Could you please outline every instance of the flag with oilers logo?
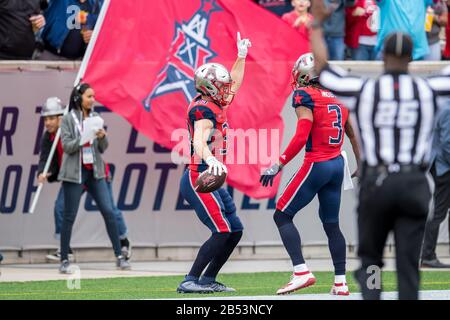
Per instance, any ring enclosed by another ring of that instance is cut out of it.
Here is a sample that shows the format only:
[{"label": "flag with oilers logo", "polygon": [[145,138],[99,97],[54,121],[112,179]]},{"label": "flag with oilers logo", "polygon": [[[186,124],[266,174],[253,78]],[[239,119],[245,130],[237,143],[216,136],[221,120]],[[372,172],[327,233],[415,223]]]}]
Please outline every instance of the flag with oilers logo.
[{"label": "flag with oilers logo", "polygon": [[249,50],[243,83],[227,113],[229,127],[245,137],[240,145],[236,142],[227,155],[228,184],[253,198],[267,198],[275,195],[281,178],[276,179],[273,188],[262,188],[259,183],[260,173],[277,159],[283,133],[283,123],[280,113],[290,92],[291,71],[296,58],[309,50],[309,44],[304,42],[298,33],[278,17],[249,0],[188,0],[149,1],[145,0],[123,1],[111,0],[105,2],[103,15],[100,19],[95,41],[85,57],[85,70],[82,75],[83,81],[90,83],[95,90],[97,100],[126,119],[140,132],[152,140],[168,148],[175,148],[181,142],[173,137],[173,131],[186,128],[186,113],[189,102],[196,94],[194,83],[194,71],[204,63],[217,62],[223,64],[230,71],[237,57],[236,36],[238,30],[242,37],[250,39],[252,46]]}]

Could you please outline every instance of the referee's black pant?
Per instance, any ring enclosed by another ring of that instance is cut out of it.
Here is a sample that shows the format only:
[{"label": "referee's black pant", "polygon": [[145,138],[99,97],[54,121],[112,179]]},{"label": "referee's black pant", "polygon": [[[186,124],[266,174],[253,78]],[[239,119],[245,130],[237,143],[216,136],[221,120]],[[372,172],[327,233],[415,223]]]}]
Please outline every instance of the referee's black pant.
[{"label": "referee's black pant", "polygon": [[359,195],[358,218],[358,233],[359,237],[358,254],[361,260],[361,268],[355,272],[355,276],[360,285],[363,297],[367,300],[380,300],[381,290],[381,269],[383,265],[383,252],[389,231],[394,231],[399,299],[405,299],[414,300],[418,299],[418,294],[420,278],[419,271],[419,261],[425,226],[431,195],[429,185],[424,172],[418,170],[413,172],[403,173],[404,172],[382,174],[376,173],[363,175]]}]

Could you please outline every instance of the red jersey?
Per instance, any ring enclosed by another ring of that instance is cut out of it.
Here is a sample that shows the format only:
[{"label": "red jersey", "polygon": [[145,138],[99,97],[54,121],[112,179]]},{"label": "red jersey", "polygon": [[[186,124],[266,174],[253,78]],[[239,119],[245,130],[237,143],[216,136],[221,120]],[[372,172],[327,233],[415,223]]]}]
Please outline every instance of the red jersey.
[{"label": "red jersey", "polygon": [[208,146],[214,156],[224,164],[227,150],[226,140],[227,138],[226,132],[228,127],[226,114],[226,110],[211,101],[203,100],[200,94],[193,99],[188,108],[187,117],[187,123],[191,149],[191,161],[189,167],[190,170],[201,172],[207,169],[209,167],[201,157],[196,154],[193,144],[194,132],[194,122],[200,120],[207,119],[213,122],[213,129],[207,141]]},{"label": "red jersey", "polygon": [[348,109],[343,106],[330,91],[323,89],[316,88],[311,86],[298,89],[294,92],[293,99],[293,107],[295,108],[303,106],[309,109],[313,112],[313,123],[311,131],[306,144],[305,152],[305,160],[313,162],[319,162],[329,160],[338,156],[341,152],[341,148],[344,140],[345,126],[349,114]]},{"label": "red jersey", "polygon": [[[313,17],[312,15],[308,13],[307,15],[308,19],[308,21],[309,22],[300,24],[299,26],[295,28],[303,37],[306,42],[309,43],[310,35],[309,26],[311,21],[312,22],[313,21]],[[288,23],[291,27],[293,27],[295,22],[299,16],[299,15],[294,9],[292,12],[286,13],[282,16],[282,20],[283,20]]]}]

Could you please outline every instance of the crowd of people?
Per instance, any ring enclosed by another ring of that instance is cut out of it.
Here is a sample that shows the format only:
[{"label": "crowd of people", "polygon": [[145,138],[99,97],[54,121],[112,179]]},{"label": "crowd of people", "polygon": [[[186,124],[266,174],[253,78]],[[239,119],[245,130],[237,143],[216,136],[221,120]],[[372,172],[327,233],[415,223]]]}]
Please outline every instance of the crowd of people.
[{"label": "crowd of people", "polygon": [[[394,29],[398,28],[402,31],[408,32],[413,38],[414,46],[422,48],[423,52],[414,56],[414,60],[425,60],[436,61],[450,58],[450,30],[448,22],[450,5],[447,0],[429,0],[426,16],[422,18],[421,6],[417,6],[413,1],[399,1],[369,0],[325,0],[326,5],[333,11],[329,19],[325,22],[323,35],[325,40],[330,60],[381,60],[382,39]],[[313,20],[310,12],[311,0],[252,0],[261,6],[280,16],[288,24],[301,33],[307,44],[309,40],[310,27]],[[395,12],[396,21],[385,20],[381,10],[391,10]],[[421,30],[425,30],[426,38],[417,38],[414,34],[421,34]]]},{"label": "crowd of people", "polygon": [[7,60],[78,60],[83,58],[88,44],[90,42],[103,0],[8,0],[0,2],[0,59]]},{"label": "crowd of people", "polygon": [[[419,6],[414,6],[413,2],[406,2],[406,6],[398,2],[388,3],[382,0],[326,0],[326,4],[332,9],[333,13],[324,25],[324,35],[330,60],[381,60],[381,39],[401,22],[407,21],[403,31],[408,31],[413,38],[414,46],[423,48],[420,55],[414,54],[414,60],[425,60],[436,61],[450,58],[450,27],[448,23],[450,5],[447,0],[430,0],[425,19],[422,19]],[[77,60],[82,59],[89,43],[104,0],[7,0],[0,3],[0,59],[17,60]],[[309,41],[310,27],[313,19],[310,12],[311,0],[252,0],[277,15],[284,21],[302,34],[306,45]],[[397,21],[384,21],[380,11],[384,7],[396,11]],[[413,34],[421,29],[426,31],[426,37],[419,39]]]}]

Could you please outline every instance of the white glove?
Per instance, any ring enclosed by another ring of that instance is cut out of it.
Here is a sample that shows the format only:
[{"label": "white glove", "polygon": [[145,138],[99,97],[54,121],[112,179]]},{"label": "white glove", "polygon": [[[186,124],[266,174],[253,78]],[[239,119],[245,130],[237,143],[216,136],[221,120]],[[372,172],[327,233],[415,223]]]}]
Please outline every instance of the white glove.
[{"label": "white glove", "polygon": [[214,156],[210,156],[206,159],[206,163],[207,163],[209,167],[208,169],[208,173],[213,173],[213,175],[222,175],[222,171],[223,172],[227,173],[227,169],[225,165],[218,160]]},{"label": "white glove", "polygon": [[248,51],[248,47],[251,47],[251,43],[249,39],[241,39],[240,32],[237,32],[237,41],[238,57],[242,58],[246,58]]}]

